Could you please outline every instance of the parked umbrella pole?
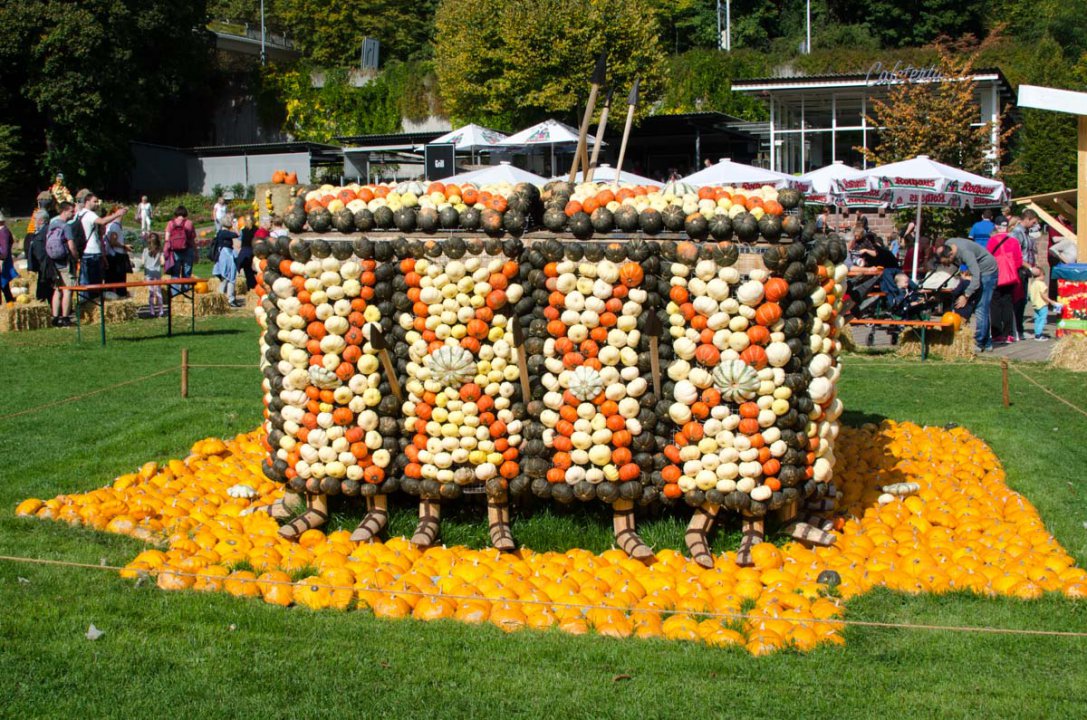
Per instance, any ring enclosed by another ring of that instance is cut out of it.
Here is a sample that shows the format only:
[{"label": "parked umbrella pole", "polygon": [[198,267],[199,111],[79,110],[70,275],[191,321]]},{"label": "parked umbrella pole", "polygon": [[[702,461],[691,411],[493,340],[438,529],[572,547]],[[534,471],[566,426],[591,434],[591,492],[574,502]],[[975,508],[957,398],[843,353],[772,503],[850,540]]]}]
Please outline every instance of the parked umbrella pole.
[{"label": "parked umbrella pole", "polygon": [[587,170],[584,175],[584,182],[592,182],[598,163],[600,149],[602,144],[610,107],[613,91],[613,89],[609,89],[607,93],[601,114],[595,138],[595,142]]},{"label": "parked umbrella pole", "polygon": [[628,97],[628,104],[627,115],[623,132],[613,186],[617,186],[619,178],[622,172],[629,137],[632,126],[635,110],[638,100],[638,92],[640,80],[636,78],[633,86]]},{"label": "parked umbrella pole", "polygon": [[588,157],[585,149],[587,142],[588,131],[592,115],[595,110],[595,106],[599,91],[605,80],[606,72],[606,50],[599,55],[591,80],[591,88],[583,119],[579,131],[578,141],[569,175],[569,181],[572,185],[576,179],[579,160],[584,156],[586,172],[588,167]]},{"label": "parked umbrella pole", "polygon": [[911,280],[916,283],[918,273],[918,269],[920,250],[921,213],[921,197],[919,192],[914,232],[915,236],[915,245],[912,263]]}]

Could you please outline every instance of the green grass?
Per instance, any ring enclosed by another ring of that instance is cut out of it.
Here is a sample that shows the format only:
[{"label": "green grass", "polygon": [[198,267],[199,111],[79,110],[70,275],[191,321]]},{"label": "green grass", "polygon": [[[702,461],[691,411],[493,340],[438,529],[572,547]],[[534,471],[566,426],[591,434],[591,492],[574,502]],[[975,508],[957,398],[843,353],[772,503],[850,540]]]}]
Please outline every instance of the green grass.
[{"label": "green grass", "polygon": [[[1083,639],[1005,636],[850,627],[845,648],[823,648],[806,655],[786,652],[755,660],[743,652],[682,643],[502,631],[447,622],[378,621],[367,614],[277,608],[220,594],[166,593],[103,572],[0,563],[0,717],[408,717],[768,717],[1082,717],[1087,715],[1087,674]],[[196,369],[188,401],[179,398],[177,374],[165,375],[75,403],[0,421],[0,554],[125,564],[142,546],[131,539],[14,517],[11,510],[20,499],[91,489],[147,460],[183,456],[192,442],[207,435],[230,435],[256,427],[260,409],[257,370]],[[1010,484],[1035,503],[1051,531],[1081,564],[1087,562],[1087,512],[1081,468],[1087,467],[1084,418],[1012,375],[1012,408],[1001,406],[999,367],[929,363],[901,367],[878,360],[847,361],[842,390],[852,424],[888,417],[930,424],[961,423],[991,444],[1006,466]],[[166,339],[157,321],[112,327],[107,349],[88,339],[76,346],[69,331],[0,335],[0,416],[177,365],[180,347],[189,347],[192,363],[255,363],[257,327],[250,319],[198,319],[199,334]],[[1087,605],[1052,596],[1033,602],[958,595],[912,597],[879,590],[849,602],[847,618],[861,620],[1087,631]],[[538,551],[578,545],[600,551],[610,545],[607,518],[597,510],[537,508],[515,518],[517,538]],[[479,509],[467,505],[442,525],[447,541],[480,546],[486,542]],[[1081,407],[1087,407],[1087,378],[1031,365],[1025,371]],[[643,521],[644,535],[657,547],[680,547],[682,522],[666,516]],[[404,534],[414,525],[410,506],[394,508],[392,530]],[[717,549],[736,546],[735,530],[717,537]],[[83,637],[90,622],[106,633],[94,643]],[[356,521],[357,512],[349,509],[334,518],[339,526]]]}]

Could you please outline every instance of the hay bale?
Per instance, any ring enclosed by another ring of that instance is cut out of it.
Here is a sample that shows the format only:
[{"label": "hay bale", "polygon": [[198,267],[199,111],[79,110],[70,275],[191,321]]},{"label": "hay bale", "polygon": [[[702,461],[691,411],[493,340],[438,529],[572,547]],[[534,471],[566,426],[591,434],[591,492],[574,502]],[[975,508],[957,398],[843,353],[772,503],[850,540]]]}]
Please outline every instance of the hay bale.
[{"label": "hay bale", "polygon": [[[131,321],[137,319],[137,312],[141,304],[130,298],[116,300],[107,300],[105,307],[105,324],[117,324]],[[100,306],[94,302],[87,302],[79,306],[80,323],[86,325],[100,322]]]},{"label": "hay bale", "polygon": [[841,343],[843,352],[858,352],[858,346],[854,337],[852,327],[854,327],[847,323],[840,330],[838,339]]},{"label": "hay bale", "polygon": [[[973,334],[965,325],[959,332],[955,332],[950,328],[927,330],[926,336],[929,357],[934,357],[946,360],[971,360],[975,358]],[[901,333],[896,355],[900,357],[920,357],[921,353],[920,330],[915,328],[907,328]]]},{"label": "hay bale", "polygon": [[1079,372],[1087,372],[1087,335],[1072,333],[1064,336],[1058,340],[1050,358],[1050,362],[1053,367]]},{"label": "hay bale", "polygon": [[0,308],[0,332],[10,332],[42,329],[51,327],[51,310],[48,304],[36,301],[27,304],[15,303]]}]

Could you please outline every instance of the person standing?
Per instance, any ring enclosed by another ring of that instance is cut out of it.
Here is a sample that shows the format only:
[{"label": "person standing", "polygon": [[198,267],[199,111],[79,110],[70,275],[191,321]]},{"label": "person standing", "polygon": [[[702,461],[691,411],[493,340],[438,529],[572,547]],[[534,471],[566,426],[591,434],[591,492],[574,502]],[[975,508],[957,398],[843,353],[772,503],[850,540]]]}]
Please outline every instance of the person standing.
[{"label": "person standing", "polygon": [[139,204],[137,205],[136,216],[140,223],[140,229],[141,235],[145,240],[151,229],[152,207],[147,196],[143,195]]},{"label": "person standing", "polygon": [[11,288],[11,281],[19,276],[15,269],[13,257],[14,237],[7,225],[5,216],[0,212],[0,290],[6,302],[13,302],[14,298]]},{"label": "person standing", "polygon": [[990,252],[996,261],[998,269],[998,279],[991,305],[991,334],[994,342],[1015,342],[1021,338],[1014,317],[1015,304],[1026,294],[1020,279],[1019,270],[1022,265],[1022,254],[1018,243],[1010,234],[998,233],[992,236]]},{"label": "person standing", "polygon": [[[163,257],[161,241],[157,233],[151,232],[148,236],[146,246],[142,254],[142,264],[144,272],[144,279],[148,281],[156,281],[162,279]],[[162,299],[161,287],[157,286],[148,287],[149,313],[151,317],[161,317],[165,315]]]},{"label": "person standing", "polygon": [[1010,231],[1019,243],[1021,249],[1023,265],[1020,274],[1021,285],[1024,291],[1015,304],[1015,320],[1018,336],[1022,338],[1025,334],[1025,315],[1027,300],[1025,289],[1031,278],[1031,268],[1037,266],[1037,241],[1032,235],[1040,231],[1040,219],[1035,211],[1029,208],[1024,210],[1017,225]]},{"label": "person standing", "polygon": [[991,351],[993,346],[990,334],[990,307],[998,279],[998,266],[992,254],[971,240],[963,238],[950,238],[938,249],[937,254],[941,264],[957,267],[962,264],[966,264],[970,275],[970,280],[966,290],[955,300],[955,308],[960,309],[966,306],[971,297],[979,293],[975,323],[975,352]]},{"label": "person standing", "polygon": [[73,235],[73,219],[75,215],[75,207],[72,202],[64,201],[59,204],[59,213],[48,225],[46,239],[43,277],[47,278],[53,288],[51,299],[52,323],[53,327],[66,327],[71,325],[71,291],[61,288],[73,285],[74,269],[78,254]]},{"label": "person standing", "polygon": [[983,210],[981,219],[972,226],[970,232],[970,237],[976,242],[984,247],[988,246],[989,239],[992,235],[995,229],[995,225],[992,220],[992,209]]},{"label": "person standing", "polygon": [[228,210],[224,197],[219,196],[213,207],[213,217],[216,233],[223,229]]},{"label": "person standing", "polygon": [[[76,217],[77,226],[74,230],[77,251],[81,251],[79,283],[83,285],[102,284],[106,268],[106,258],[103,238],[104,230],[108,225],[124,216],[128,208],[123,206],[117,209],[106,217],[100,217],[96,212],[100,204],[99,198],[91,192],[84,197],[83,210]],[[83,295],[84,299],[96,296],[95,291]]]},{"label": "person standing", "polygon": [[1031,268],[1032,278],[1029,285],[1028,296],[1034,312],[1033,322],[1034,336],[1035,341],[1044,341],[1048,339],[1043,332],[1048,319],[1048,313],[1051,306],[1059,312],[1063,307],[1058,303],[1054,302],[1046,291],[1046,283],[1041,268],[1036,266]]},{"label": "person standing", "polygon": [[[131,269],[131,261],[128,254],[133,248],[129,245],[124,243],[122,226],[119,219],[111,222],[105,228],[106,271],[106,282],[113,283],[124,283],[127,279],[127,274]],[[129,293],[126,288],[119,288],[113,292],[119,297],[127,297]]]},{"label": "person standing", "polygon": [[[165,233],[166,239],[165,245],[166,269],[169,274],[176,278],[187,278],[192,276],[192,271],[195,260],[196,235],[193,223],[187,218],[188,212],[184,206],[180,205],[174,210],[174,216],[167,224]],[[171,291],[171,296],[177,295],[180,291],[179,286],[172,286]]]}]

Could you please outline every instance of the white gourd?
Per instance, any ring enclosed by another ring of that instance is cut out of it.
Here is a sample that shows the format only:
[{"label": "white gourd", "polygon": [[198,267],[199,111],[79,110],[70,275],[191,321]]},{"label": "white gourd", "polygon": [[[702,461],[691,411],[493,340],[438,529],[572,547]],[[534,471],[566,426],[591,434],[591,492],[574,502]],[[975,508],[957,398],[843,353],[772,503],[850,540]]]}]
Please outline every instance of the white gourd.
[{"label": "white gourd", "polygon": [[471,354],[463,348],[445,345],[424,359],[424,363],[429,369],[434,380],[444,386],[456,388],[471,380],[476,374],[476,365]]},{"label": "white gourd", "polygon": [[737,402],[754,397],[760,385],[760,381],[754,368],[739,360],[731,360],[722,362],[713,372],[713,379],[715,384],[720,390],[724,399],[730,402]]},{"label": "white gourd", "polygon": [[579,366],[571,373],[569,388],[572,394],[579,400],[585,402],[590,401],[603,391],[603,381],[599,372],[589,366]]}]

